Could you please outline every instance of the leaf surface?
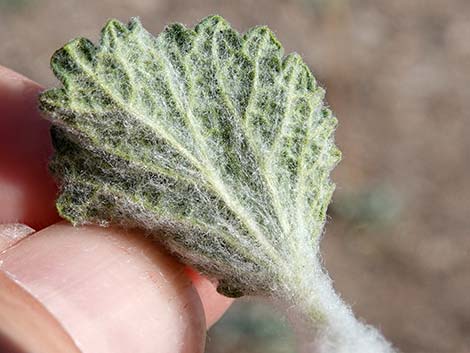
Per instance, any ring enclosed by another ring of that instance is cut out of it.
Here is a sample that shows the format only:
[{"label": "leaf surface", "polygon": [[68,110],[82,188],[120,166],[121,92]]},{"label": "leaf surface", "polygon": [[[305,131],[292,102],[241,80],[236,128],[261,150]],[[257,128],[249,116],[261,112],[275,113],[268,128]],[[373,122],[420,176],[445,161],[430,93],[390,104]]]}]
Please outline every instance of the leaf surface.
[{"label": "leaf surface", "polygon": [[297,54],[284,55],[282,47],[268,27],[256,27],[241,35],[219,16],[209,16],[192,29],[179,24],[170,25],[157,38],[148,33],[135,18],[127,26],[115,20],[108,21],[97,46],[82,37],[72,41],[56,52],[51,60],[52,69],[64,87],[42,92],[39,105],[53,123],[52,134],[56,152],[50,167],[61,184],[61,193],[57,203],[61,215],[75,224],[118,224],[143,228],[156,237],[188,263],[219,280],[219,290],[226,295],[234,296],[273,291],[289,282],[288,274],[310,265],[309,259],[317,256],[319,239],[326,217],[326,212],[334,187],[329,178],[330,171],[341,157],[333,141],[336,120],[323,102],[324,90],[318,86],[308,67]]}]

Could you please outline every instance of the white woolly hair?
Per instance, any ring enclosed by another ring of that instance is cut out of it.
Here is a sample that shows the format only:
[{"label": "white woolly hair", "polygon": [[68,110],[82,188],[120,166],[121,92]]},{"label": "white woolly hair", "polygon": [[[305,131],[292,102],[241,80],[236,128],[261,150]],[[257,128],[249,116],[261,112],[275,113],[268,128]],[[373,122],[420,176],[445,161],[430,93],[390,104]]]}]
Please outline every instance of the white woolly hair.
[{"label": "white woolly hair", "polygon": [[392,352],[391,348],[375,330],[357,321],[335,293],[319,259],[319,242],[334,186],[328,175],[341,157],[333,136],[337,121],[324,102],[324,92],[298,54],[284,55],[282,46],[267,27],[255,27],[243,34],[237,33],[221,16],[209,16],[192,29],[179,24],[168,26],[157,38],[148,33],[136,18],[126,25],[114,20],[107,22],[98,45],[83,38],[75,39],[56,52],[51,59],[51,67],[63,86],[43,92],[40,97],[40,107],[53,125],[52,132],[55,154],[50,166],[60,185],[61,192],[57,204],[60,214],[74,224],[117,224],[128,227],[139,227],[160,241],[184,262],[193,266],[218,282],[219,293],[234,297],[249,294],[273,298],[283,304],[298,322],[298,329],[313,339],[305,341],[304,350],[310,352]]}]

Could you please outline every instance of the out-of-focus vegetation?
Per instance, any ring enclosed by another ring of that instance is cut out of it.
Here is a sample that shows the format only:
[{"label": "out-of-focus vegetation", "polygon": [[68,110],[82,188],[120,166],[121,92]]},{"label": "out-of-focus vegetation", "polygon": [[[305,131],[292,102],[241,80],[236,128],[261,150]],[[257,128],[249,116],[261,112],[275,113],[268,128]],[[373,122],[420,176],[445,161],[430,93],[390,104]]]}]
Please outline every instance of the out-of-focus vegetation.
[{"label": "out-of-focus vegetation", "polygon": [[0,11],[19,11],[24,8],[28,6],[32,5],[35,0],[0,0]]},{"label": "out-of-focus vegetation", "polygon": [[381,227],[393,226],[399,219],[402,201],[402,196],[395,190],[388,185],[383,184],[365,187],[365,188],[349,192],[342,192],[336,199],[335,203],[330,206],[330,215],[351,223],[351,226],[368,226],[377,227],[379,232]]},{"label": "out-of-focus vegetation", "polygon": [[208,343],[209,347],[207,353],[220,351],[220,347],[223,347],[225,353],[295,353],[295,340],[292,331],[282,316],[274,311],[272,307],[266,304],[258,303],[244,300],[234,304],[233,306],[213,329],[208,333]]}]

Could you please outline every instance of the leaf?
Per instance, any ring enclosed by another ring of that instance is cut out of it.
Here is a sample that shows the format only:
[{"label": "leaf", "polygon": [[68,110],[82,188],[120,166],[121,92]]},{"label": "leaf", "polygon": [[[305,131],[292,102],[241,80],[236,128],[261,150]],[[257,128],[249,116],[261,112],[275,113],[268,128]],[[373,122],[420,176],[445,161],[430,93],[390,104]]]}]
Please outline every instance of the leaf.
[{"label": "leaf", "polygon": [[219,292],[230,296],[269,293],[287,288],[315,263],[318,253],[318,242],[326,217],[326,212],[334,187],[328,175],[341,156],[333,141],[336,120],[323,102],[324,90],[318,86],[308,67],[296,53],[284,56],[282,46],[267,27],[254,27],[242,36],[219,16],[209,16],[191,30],[180,24],[169,25],[158,37],[152,37],[135,18],[127,26],[113,19],[106,23],[98,46],[83,38],[75,39],[56,52],[51,59],[52,68],[63,87],[42,92],[39,105],[53,123],[52,134],[55,151],[50,167],[62,186],[57,205],[60,214],[74,224],[118,224],[145,229],[188,263],[219,281]]}]

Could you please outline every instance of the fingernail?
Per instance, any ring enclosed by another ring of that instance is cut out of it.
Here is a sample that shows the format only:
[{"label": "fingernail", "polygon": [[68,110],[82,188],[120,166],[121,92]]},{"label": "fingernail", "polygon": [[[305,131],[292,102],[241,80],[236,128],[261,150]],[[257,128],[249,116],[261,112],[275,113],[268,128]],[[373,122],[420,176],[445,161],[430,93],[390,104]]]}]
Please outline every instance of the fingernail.
[{"label": "fingernail", "polygon": [[1,252],[12,246],[18,242],[22,239],[31,234],[34,233],[35,230],[28,226],[24,224],[16,223],[10,224],[0,224],[0,252]]}]

